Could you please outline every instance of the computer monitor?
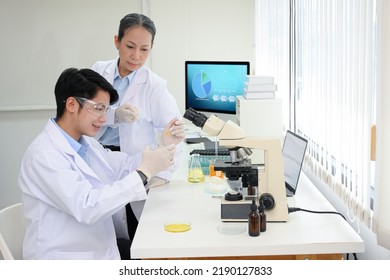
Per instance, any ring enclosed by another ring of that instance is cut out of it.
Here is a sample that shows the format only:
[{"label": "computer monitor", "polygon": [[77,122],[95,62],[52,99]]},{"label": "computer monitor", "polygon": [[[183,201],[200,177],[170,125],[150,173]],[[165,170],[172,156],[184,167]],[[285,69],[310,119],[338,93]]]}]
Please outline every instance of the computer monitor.
[{"label": "computer monitor", "polygon": [[198,111],[213,113],[219,113],[235,115],[236,111],[236,96],[243,94],[245,81],[250,72],[250,63],[247,61],[185,61],[185,102],[186,110],[190,107]]}]

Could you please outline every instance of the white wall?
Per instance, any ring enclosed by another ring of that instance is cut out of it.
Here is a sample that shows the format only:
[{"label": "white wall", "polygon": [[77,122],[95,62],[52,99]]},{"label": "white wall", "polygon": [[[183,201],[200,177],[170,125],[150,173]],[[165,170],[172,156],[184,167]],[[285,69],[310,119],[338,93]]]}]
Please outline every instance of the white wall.
[{"label": "white wall", "polygon": [[157,34],[154,48],[151,57],[151,65],[154,71],[167,80],[170,92],[176,97],[180,110],[184,113],[185,107],[184,91],[185,87],[184,70],[184,60],[227,60],[250,61],[252,70],[255,64],[255,0],[163,0],[150,0],[150,15],[157,27]]},{"label": "white wall", "polygon": [[21,159],[28,145],[32,140],[42,129],[49,117],[55,116],[54,85],[61,71],[69,67],[89,67],[97,60],[111,59],[118,54],[113,42],[114,36],[117,32],[119,21],[125,14],[132,12],[142,12],[142,0],[116,0],[114,5],[109,1],[86,0],[82,1],[73,0],[63,1],[39,0],[1,0],[0,5],[0,28],[1,46],[0,59],[1,63],[0,74],[0,129],[1,133],[0,142],[0,208],[10,205],[21,200],[20,192],[17,181]]},{"label": "white wall", "polygon": [[110,59],[116,56],[117,51],[113,42],[113,38],[118,28],[119,20],[126,14],[133,11],[141,12],[141,1],[116,0],[114,5],[109,1],[99,1],[93,0],[77,1],[73,0],[67,1],[33,0],[29,1],[21,0],[1,0],[0,5],[0,32],[2,40],[0,58],[2,64],[0,90],[0,108],[24,105],[55,105],[53,90],[53,86],[60,73],[67,67],[89,67],[98,59]]},{"label": "white wall", "polygon": [[387,252],[390,260],[390,224],[389,220],[390,206],[388,202],[390,195],[390,173],[388,172],[390,164],[390,147],[389,149],[390,133],[389,127],[390,119],[390,113],[389,109],[390,103],[390,94],[389,96],[390,86],[389,74],[390,68],[390,19],[388,15],[390,11],[390,2],[384,1],[378,1],[379,10],[381,13],[378,20],[380,28],[381,40],[379,44],[380,48],[379,64],[381,76],[378,84],[381,94],[380,98],[377,99],[377,130],[376,169],[375,185],[381,188],[375,190],[375,201],[374,210],[377,214],[376,217],[378,225],[377,231],[378,233],[378,242],[388,249]]},{"label": "white wall", "polygon": [[41,131],[43,126],[49,117],[53,115],[53,111],[46,111],[8,112],[0,112],[0,130],[2,135],[0,138],[0,147],[1,151],[0,164],[0,208],[10,205],[17,202],[21,201],[20,191],[16,181],[18,175],[21,159],[28,145],[37,134]]},{"label": "white wall", "polygon": [[[254,66],[254,35],[255,29],[254,0],[130,0],[116,0],[115,5],[109,1],[83,0],[54,1],[46,0],[2,0],[0,4],[0,34],[2,41],[0,59],[2,63],[0,79],[0,152],[0,209],[21,200],[17,179],[21,159],[29,143],[42,129],[48,118],[55,115],[54,85],[61,71],[68,67],[89,67],[97,60],[112,59],[118,55],[113,43],[113,37],[117,32],[119,21],[125,14],[133,12],[143,12],[150,15],[157,28],[157,35],[149,64],[155,72],[167,80],[169,89],[177,100],[180,110],[184,113],[184,60],[249,60]],[[47,109],[41,110],[41,105]]]}]

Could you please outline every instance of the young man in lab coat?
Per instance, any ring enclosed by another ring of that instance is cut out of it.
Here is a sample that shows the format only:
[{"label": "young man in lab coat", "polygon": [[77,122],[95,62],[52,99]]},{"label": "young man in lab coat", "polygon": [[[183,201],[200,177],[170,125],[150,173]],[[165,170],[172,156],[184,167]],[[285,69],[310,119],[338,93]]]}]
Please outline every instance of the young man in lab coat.
[{"label": "young man in lab coat", "polygon": [[22,161],[19,179],[26,220],[26,232],[23,249],[24,259],[120,259],[114,226],[116,214],[129,202],[146,199],[147,194],[144,186],[150,177],[172,165],[175,151],[175,145],[159,148],[152,151],[146,148],[143,153],[141,163],[134,167],[132,159],[124,153],[105,150],[94,138],[106,120],[106,114],[110,107],[118,98],[117,91],[102,77],[93,70],[69,68],[60,75],[55,87],[55,95],[57,106],[57,117],[48,121],[45,128],[29,146]]}]

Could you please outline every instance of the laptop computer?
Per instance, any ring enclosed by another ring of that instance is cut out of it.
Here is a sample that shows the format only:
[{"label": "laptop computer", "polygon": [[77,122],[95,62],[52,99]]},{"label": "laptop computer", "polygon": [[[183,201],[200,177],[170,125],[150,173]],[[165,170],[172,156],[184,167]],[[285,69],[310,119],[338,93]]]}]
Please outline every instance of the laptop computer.
[{"label": "laptop computer", "polygon": [[295,195],[297,188],[304,158],[308,140],[300,136],[289,130],[288,130],[285,137],[282,152],[284,167],[284,172],[286,191],[287,197]]}]

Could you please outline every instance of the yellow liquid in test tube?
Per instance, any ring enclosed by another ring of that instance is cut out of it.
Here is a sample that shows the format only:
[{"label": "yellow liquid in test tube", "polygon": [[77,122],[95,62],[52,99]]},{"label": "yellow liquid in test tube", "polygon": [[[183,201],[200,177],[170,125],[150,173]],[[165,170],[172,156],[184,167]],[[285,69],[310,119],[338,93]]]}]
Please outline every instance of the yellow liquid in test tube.
[{"label": "yellow liquid in test tube", "polygon": [[192,168],[189,170],[188,177],[188,181],[192,183],[197,183],[204,182],[204,176],[203,172],[201,168]]}]

